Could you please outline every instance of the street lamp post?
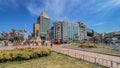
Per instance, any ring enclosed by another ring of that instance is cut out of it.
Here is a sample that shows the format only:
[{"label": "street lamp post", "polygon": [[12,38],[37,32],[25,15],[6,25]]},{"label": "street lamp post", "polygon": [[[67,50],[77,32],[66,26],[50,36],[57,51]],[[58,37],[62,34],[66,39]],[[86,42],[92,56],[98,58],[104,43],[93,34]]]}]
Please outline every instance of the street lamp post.
[{"label": "street lamp post", "polygon": [[94,46],[95,46],[96,36],[94,36],[93,39]]}]

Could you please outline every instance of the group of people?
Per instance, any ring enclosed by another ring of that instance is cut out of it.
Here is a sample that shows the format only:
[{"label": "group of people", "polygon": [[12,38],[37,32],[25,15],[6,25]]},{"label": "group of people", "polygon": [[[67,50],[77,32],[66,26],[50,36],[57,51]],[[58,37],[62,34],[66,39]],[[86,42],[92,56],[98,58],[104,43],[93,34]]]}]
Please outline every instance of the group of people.
[{"label": "group of people", "polygon": [[4,41],[2,41],[2,46],[8,46],[8,41],[6,40]]},{"label": "group of people", "polygon": [[[41,44],[42,42],[42,46],[46,45],[47,48],[48,44],[48,41],[46,40],[42,40]],[[52,49],[52,40],[50,45],[51,47]]]},{"label": "group of people", "polygon": [[17,41],[13,41],[13,46],[20,45],[21,45],[21,41],[19,40],[20,41],[15,40]]},{"label": "group of people", "polygon": [[46,40],[42,40],[42,46],[46,45],[47,46],[48,45],[48,41]]},{"label": "group of people", "polygon": [[[23,42],[20,42],[14,41],[13,44],[13,46],[21,45],[30,45],[30,44],[38,46],[39,44],[39,43],[35,41],[29,42],[27,41],[22,43],[24,44],[21,43]],[[41,43],[42,46],[46,46],[47,47],[49,43],[47,40],[42,40]],[[1,43],[2,45],[0,46],[8,46],[8,40],[3,41]],[[52,47],[52,40],[50,43],[51,49]]]}]

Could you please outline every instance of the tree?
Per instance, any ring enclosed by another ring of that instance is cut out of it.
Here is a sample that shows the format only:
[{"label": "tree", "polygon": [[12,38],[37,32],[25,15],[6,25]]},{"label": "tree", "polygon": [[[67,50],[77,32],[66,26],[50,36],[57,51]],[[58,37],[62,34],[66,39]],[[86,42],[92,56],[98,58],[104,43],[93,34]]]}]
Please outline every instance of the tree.
[{"label": "tree", "polygon": [[16,29],[12,29],[12,33],[11,31],[12,35],[11,33],[12,37],[12,42],[16,40]]},{"label": "tree", "polygon": [[34,33],[31,33],[32,37],[34,37]]},{"label": "tree", "polygon": [[16,35],[16,29],[12,29],[12,37],[14,38]]}]

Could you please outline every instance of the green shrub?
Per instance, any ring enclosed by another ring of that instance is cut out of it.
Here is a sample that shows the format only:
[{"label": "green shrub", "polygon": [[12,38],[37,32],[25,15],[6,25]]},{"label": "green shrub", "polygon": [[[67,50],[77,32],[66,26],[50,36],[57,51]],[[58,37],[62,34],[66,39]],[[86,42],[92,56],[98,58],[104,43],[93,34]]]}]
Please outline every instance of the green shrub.
[{"label": "green shrub", "polygon": [[30,56],[28,52],[23,52],[25,51],[21,52],[20,58],[23,59],[27,60],[30,59]]},{"label": "green shrub", "polygon": [[3,61],[4,58],[2,53],[0,53],[0,62],[4,62]]},{"label": "green shrub", "polygon": [[93,47],[96,46],[92,43],[82,43],[78,46],[83,47]]},{"label": "green shrub", "polygon": [[32,48],[28,47],[30,48],[17,48],[13,50],[1,50],[0,53],[0,62],[10,61],[23,60],[27,60],[40,57],[50,55],[51,51],[49,48]]},{"label": "green shrub", "polygon": [[7,51],[6,50],[3,54],[4,61],[12,60],[11,53]]},{"label": "green shrub", "polygon": [[38,52],[37,50],[33,50],[32,52],[32,56],[31,54],[32,58],[38,58],[39,57]]},{"label": "green shrub", "polygon": [[17,60],[19,55],[18,56],[19,52],[18,54],[19,51],[14,51],[14,52],[13,54],[13,50],[11,54],[12,60]]}]

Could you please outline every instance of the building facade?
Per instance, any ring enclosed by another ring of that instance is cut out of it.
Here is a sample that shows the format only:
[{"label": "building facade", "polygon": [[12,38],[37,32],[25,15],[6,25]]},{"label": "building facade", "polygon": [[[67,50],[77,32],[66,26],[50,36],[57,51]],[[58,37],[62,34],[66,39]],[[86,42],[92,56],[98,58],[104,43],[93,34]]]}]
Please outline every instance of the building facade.
[{"label": "building facade", "polygon": [[94,30],[87,28],[87,40],[89,41],[93,41],[94,34]]},{"label": "building facade", "polygon": [[[68,40],[73,41],[77,41],[79,38],[79,27],[78,23],[73,22],[69,22],[67,23],[68,25],[67,30],[69,31],[67,32],[66,32],[68,36],[68,38],[67,36]],[[64,30],[64,32],[65,32],[65,31]]]},{"label": "building facade", "polygon": [[87,39],[87,29],[85,24],[81,22],[78,22],[79,26],[79,41],[85,41],[83,40]]},{"label": "building facade", "polygon": [[41,39],[46,39],[47,35],[47,32],[50,28],[50,19],[46,12],[42,12],[40,16],[38,18],[37,23],[41,26],[39,27],[40,31],[40,35]]},{"label": "building facade", "polygon": [[98,33],[94,31],[94,36],[96,44],[97,43],[101,43],[102,41],[102,34]]},{"label": "building facade", "polygon": [[61,42],[65,42],[78,40],[79,32],[79,27],[78,23],[65,21],[57,21],[59,22],[55,22],[54,25],[54,39],[56,40],[60,40]]},{"label": "building facade", "polygon": [[52,40],[54,40],[54,27],[51,27],[51,31],[50,38]]},{"label": "building facade", "polygon": [[120,42],[120,31],[116,31],[116,32],[105,33],[104,36],[104,41],[106,41],[110,43]]},{"label": "building facade", "polygon": [[54,40],[62,40],[62,22],[54,22]]},{"label": "building facade", "polygon": [[48,32],[47,33],[46,40],[51,40],[51,36],[50,38],[51,34],[51,29],[50,29],[46,31]]},{"label": "building facade", "polygon": [[99,32],[96,32],[92,29],[87,28],[87,40],[92,43],[101,43],[102,41],[102,34],[98,33]]}]

